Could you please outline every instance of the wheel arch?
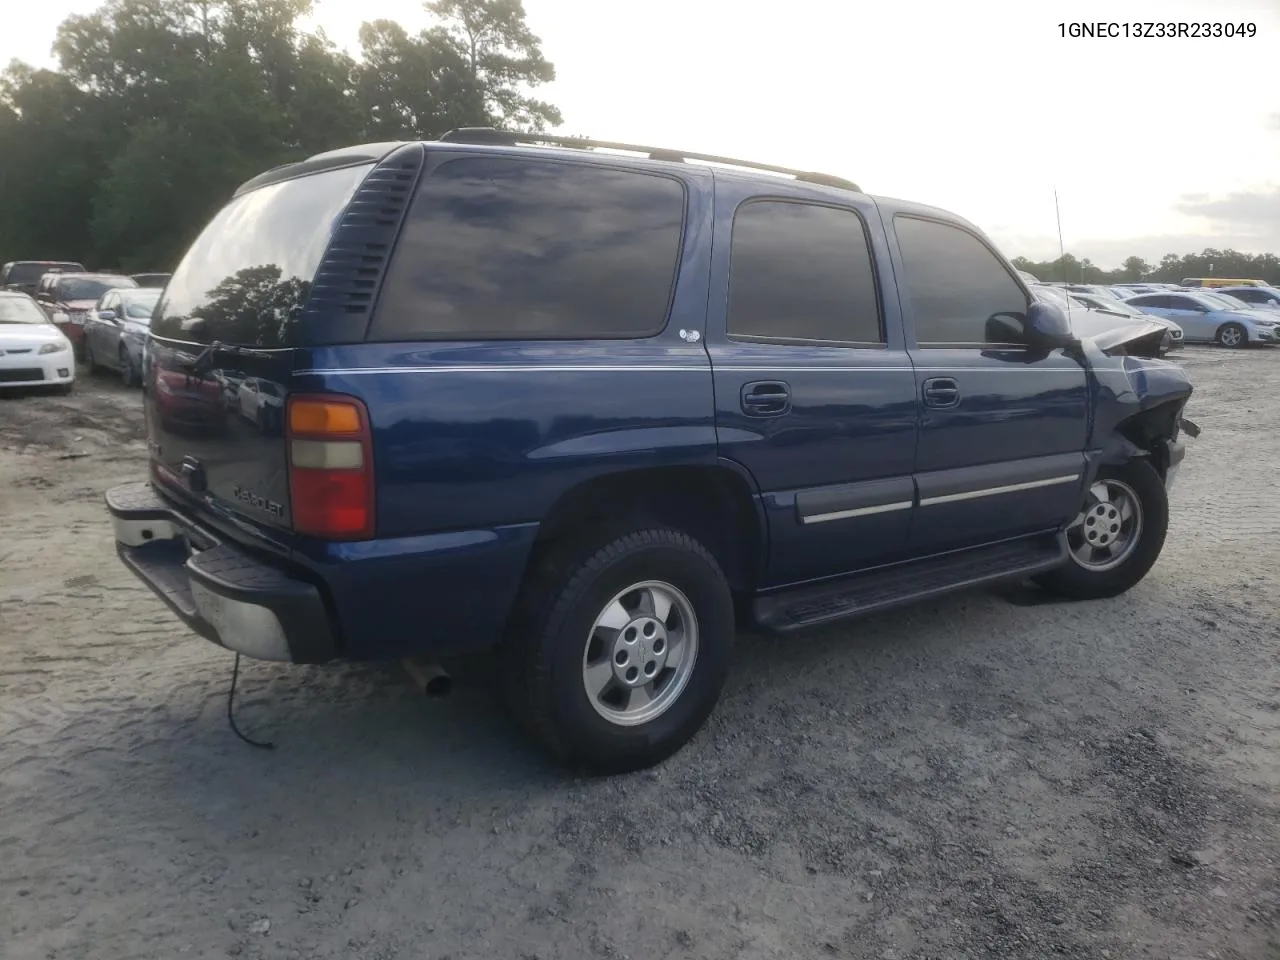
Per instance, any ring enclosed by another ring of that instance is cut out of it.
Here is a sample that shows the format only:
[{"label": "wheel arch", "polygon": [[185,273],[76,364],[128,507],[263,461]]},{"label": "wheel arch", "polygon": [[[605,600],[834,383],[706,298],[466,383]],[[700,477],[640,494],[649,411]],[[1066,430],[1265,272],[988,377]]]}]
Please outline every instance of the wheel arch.
[{"label": "wheel arch", "polygon": [[526,577],[549,549],[571,538],[621,527],[632,529],[645,524],[670,525],[697,539],[715,557],[735,594],[743,595],[752,591],[761,574],[766,548],[766,533],[762,511],[751,481],[724,461],[716,465],[640,468],[594,477],[564,491],[544,516],[526,570]]}]

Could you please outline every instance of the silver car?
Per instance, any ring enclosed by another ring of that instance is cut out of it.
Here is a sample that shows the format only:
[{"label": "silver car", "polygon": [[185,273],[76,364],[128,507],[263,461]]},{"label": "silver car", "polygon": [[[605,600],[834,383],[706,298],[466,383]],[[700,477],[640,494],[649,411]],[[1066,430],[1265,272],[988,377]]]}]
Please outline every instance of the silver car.
[{"label": "silver car", "polygon": [[1254,343],[1280,343],[1280,313],[1271,310],[1254,308],[1231,296],[1208,291],[1187,292],[1173,291],[1132,297],[1124,302],[1141,310],[1176,322],[1184,331],[1186,342],[1216,342],[1224,346],[1238,348]]},{"label": "silver car", "polygon": [[102,367],[119,371],[126,386],[133,386],[141,382],[143,344],[149,329],[152,313],[162,292],[160,288],[109,289],[100,298],[85,323],[85,359],[90,371]]}]

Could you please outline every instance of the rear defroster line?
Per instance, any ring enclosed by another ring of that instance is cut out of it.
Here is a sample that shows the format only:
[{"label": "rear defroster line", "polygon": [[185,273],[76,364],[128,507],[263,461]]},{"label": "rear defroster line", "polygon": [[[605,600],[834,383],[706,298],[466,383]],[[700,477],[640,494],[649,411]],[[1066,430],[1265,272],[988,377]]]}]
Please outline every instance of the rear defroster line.
[{"label": "rear defroster line", "polygon": [[237,726],[233,710],[234,696],[237,683],[240,661],[240,653],[236,652],[234,662],[232,676],[227,701],[227,718],[232,731],[244,742],[252,746],[264,749],[275,749],[275,744],[271,742],[257,741],[245,735]]}]

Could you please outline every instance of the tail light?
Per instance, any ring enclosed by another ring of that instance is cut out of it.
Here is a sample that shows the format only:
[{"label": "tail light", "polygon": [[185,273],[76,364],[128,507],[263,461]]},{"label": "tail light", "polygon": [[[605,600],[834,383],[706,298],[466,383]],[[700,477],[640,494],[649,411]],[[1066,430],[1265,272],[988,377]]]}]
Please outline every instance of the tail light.
[{"label": "tail light", "polygon": [[287,441],[289,449],[289,481],[293,525],[297,532],[329,540],[365,540],[374,537],[374,486],[371,435],[367,410],[356,398],[334,395],[294,395],[289,397],[287,408]]}]

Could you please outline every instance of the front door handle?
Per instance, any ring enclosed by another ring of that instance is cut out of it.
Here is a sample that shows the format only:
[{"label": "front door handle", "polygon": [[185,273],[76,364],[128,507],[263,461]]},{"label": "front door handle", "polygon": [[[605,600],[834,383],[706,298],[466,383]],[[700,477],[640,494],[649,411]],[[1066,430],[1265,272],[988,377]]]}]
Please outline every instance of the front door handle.
[{"label": "front door handle", "polygon": [[788,413],[791,403],[789,384],[781,381],[760,381],[745,384],[741,391],[741,407],[747,415],[757,417],[778,416]]},{"label": "front door handle", "polygon": [[954,378],[940,377],[925,380],[923,384],[923,398],[926,405],[935,408],[945,408],[958,406],[960,399],[960,390],[957,382]]}]

